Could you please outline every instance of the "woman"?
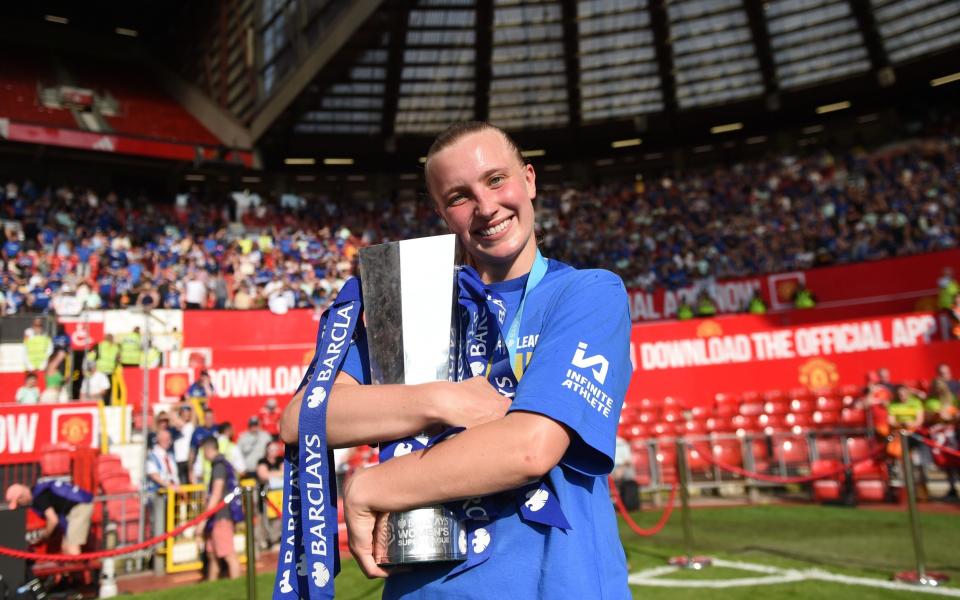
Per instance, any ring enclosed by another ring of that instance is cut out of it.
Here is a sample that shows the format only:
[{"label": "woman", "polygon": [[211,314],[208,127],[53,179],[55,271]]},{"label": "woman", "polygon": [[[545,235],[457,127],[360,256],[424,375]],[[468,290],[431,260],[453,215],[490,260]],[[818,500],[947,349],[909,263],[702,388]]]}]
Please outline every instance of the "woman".
[{"label": "woman", "polygon": [[[483,378],[415,385],[356,385],[370,382],[355,345],[333,387],[327,410],[327,437],[332,446],[350,446],[412,435],[438,424],[467,426],[467,430],[425,451],[407,454],[354,474],[346,486],[344,503],[351,550],[368,577],[388,577],[372,557],[372,531],[376,515],[461,499],[499,494],[543,478],[555,495],[570,526],[565,529],[524,522],[514,501],[504,503],[496,519],[493,552],[485,563],[448,578],[452,565],[417,566],[389,576],[384,591],[384,598],[492,598],[629,598],[625,560],[605,479],[612,468],[617,421],[630,374],[628,304],[622,282],[608,271],[574,269],[538,255],[534,230],[535,173],[506,134],[486,123],[457,123],[438,137],[429,151],[425,168],[428,189],[436,210],[460,242],[485,285],[504,299],[507,309],[505,330],[521,312],[517,349],[523,374],[511,404]],[[296,396],[284,412],[281,434],[285,441],[296,443],[300,401]],[[535,287],[527,285],[529,273],[546,271]]]}]

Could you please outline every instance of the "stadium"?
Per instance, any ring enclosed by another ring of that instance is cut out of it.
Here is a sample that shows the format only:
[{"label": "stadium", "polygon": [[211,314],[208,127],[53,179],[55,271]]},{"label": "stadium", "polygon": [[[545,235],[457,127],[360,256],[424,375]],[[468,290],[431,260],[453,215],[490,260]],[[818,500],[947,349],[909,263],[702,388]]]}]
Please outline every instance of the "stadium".
[{"label": "stadium", "polygon": [[162,3],[9,3],[0,8],[0,408],[0,600],[129,596],[133,598],[377,598],[382,597],[661,598],[904,598],[960,595],[958,562],[960,326],[960,2],[943,0],[179,0]]}]

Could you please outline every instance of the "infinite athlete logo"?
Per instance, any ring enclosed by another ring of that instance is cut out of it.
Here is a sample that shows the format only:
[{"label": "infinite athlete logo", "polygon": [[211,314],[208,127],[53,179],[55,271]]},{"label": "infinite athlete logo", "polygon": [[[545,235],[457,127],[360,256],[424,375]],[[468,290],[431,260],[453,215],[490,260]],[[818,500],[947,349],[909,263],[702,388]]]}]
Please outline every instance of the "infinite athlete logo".
[{"label": "infinite athlete logo", "polygon": [[533,512],[536,512],[543,508],[549,498],[549,492],[541,488],[529,491],[526,495],[527,501],[523,504]]},{"label": "infinite athlete logo", "polygon": [[592,373],[597,382],[602,385],[605,381],[609,366],[609,362],[603,355],[599,354],[590,357],[586,357],[585,352],[588,346],[585,342],[580,342],[572,360],[573,366],[584,369],[594,367],[599,365],[599,369],[592,369]]},{"label": "infinite athlete logo", "polygon": [[320,404],[324,402],[326,398],[326,391],[320,386],[316,386],[312,391],[308,400],[308,406],[311,410],[317,408]]}]

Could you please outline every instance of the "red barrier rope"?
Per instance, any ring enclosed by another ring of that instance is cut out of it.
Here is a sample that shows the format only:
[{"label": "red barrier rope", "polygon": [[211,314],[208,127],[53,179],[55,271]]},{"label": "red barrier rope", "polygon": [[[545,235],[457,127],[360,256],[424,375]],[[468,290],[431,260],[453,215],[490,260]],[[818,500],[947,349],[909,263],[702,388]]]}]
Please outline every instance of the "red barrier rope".
[{"label": "red barrier rope", "polygon": [[674,483],[670,491],[670,495],[666,506],[660,518],[654,526],[648,529],[641,528],[630,516],[623,502],[612,476],[609,480],[610,491],[615,504],[620,514],[631,530],[638,535],[643,536],[652,536],[661,531],[669,520],[674,509],[674,503],[679,484]]},{"label": "red barrier rope", "polygon": [[945,454],[956,458],[960,458],[960,451],[957,450],[944,445],[924,436],[917,434],[913,434],[912,437],[920,441],[926,445]]},{"label": "red barrier rope", "polygon": [[782,477],[752,472],[723,462],[712,456],[712,451],[705,453],[697,449],[697,453],[709,463],[723,470],[735,473],[747,478],[773,483],[792,484],[807,483],[822,479],[834,477],[843,473],[854,465],[872,460],[884,455],[886,451],[885,447],[880,447],[871,454],[848,465],[843,465],[835,469],[814,475],[790,477]]},{"label": "red barrier rope", "polygon": [[134,552],[156,544],[178,535],[190,527],[210,517],[229,503],[235,494],[240,493],[238,488],[225,497],[220,503],[191,520],[164,534],[145,540],[140,543],[112,549],[75,555],[65,554],[51,554],[30,552],[13,549],[0,546],[0,555],[8,556],[26,560],[41,560],[57,562],[79,562],[111,557]]}]

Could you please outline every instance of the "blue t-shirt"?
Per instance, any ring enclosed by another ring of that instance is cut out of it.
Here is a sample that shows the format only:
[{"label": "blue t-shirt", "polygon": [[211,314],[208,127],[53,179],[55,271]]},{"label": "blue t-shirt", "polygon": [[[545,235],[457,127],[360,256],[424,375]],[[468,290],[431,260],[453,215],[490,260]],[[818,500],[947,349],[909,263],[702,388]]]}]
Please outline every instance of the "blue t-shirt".
[{"label": "blue t-shirt", "polygon": [[[561,462],[546,475],[572,528],[566,531],[522,521],[511,497],[496,521],[493,554],[485,563],[444,581],[452,565],[424,566],[387,578],[383,597],[391,599],[450,598],[509,598],[513,599],[562,598],[621,599],[632,598],[627,583],[626,561],[608,491],[607,475],[612,469],[618,419],[631,374],[629,354],[630,323],[627,296],[621,279],[604,270],[577,270],[551,259],[547,274],[527,297],[519,333],[518,360],[524,368],[511,409],[541,414],[565,425],[573,434],[570,447]],[[508,308],[505,329],[509,326],[518,307],[527,276],[489,286],[503,297]],[[365,385],[370,382],[365,354],[355,343],[346,357],[344,371]]]}]

